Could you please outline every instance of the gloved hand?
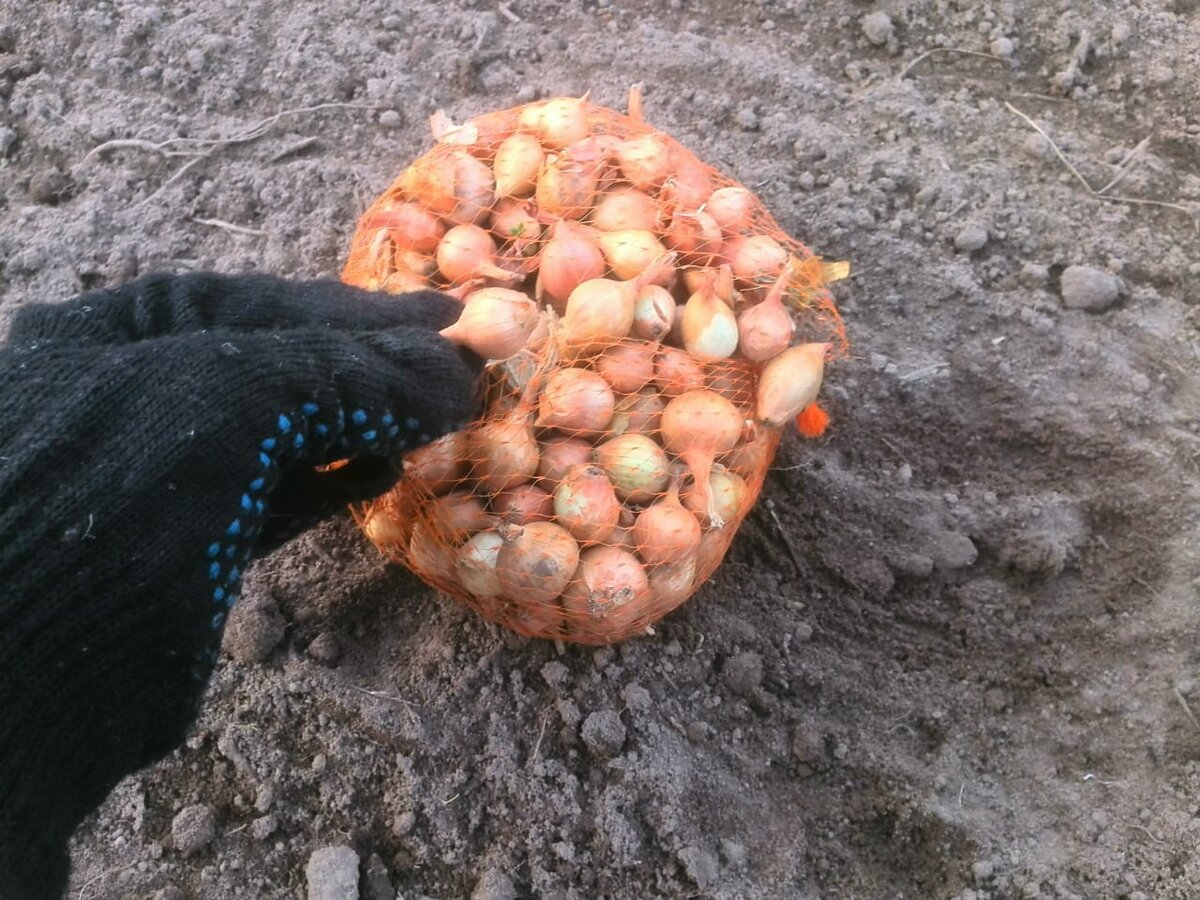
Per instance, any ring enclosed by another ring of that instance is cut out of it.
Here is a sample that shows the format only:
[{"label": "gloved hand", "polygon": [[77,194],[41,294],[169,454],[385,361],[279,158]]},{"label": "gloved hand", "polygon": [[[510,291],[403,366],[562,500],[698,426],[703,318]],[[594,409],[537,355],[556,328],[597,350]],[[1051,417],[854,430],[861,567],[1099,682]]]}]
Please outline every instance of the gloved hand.
[{"label": "gloved hand", "polygon": [[[66,304],[22,307],[0,356],[0,899],[33,900],[61,897],[68,875],[66,840],[120,778],[176,749],[193,720],[219,648],[223,625],[249,561],[347,503],[376,495],[395,483],[397,455],[463,425],[475,412],[479,363],[435,333],[457,317],[461,304],[432,291],[400,298],[370,294],[332,282],[290,282],[262,276],[145,277],[120,289],[86,294]],[[322,475],[312,467],[343,457],[353,463]]]}]

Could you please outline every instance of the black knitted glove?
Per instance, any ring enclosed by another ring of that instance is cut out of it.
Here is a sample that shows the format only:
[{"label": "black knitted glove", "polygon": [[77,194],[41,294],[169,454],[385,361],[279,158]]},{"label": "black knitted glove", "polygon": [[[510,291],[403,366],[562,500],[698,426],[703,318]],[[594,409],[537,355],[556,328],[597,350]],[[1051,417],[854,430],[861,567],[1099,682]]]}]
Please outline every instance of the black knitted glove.
[{"label": "black knitted glove", "polygon": [[[291,283],[270,277],[147,277],[118,290],[87,294],[65,304],[21,308],[0,358],[0,899],[60,898],[67,879],[66,840],[120,778],[167,754],[183,742],[214,664],[226,616],[250,560],[349,502],[376,495],[395,483],[397,454],[461,426],[474,413],[479,360],[463,355],[435,331],[455,320],[461,305],[433,291],[401,298],[376,296],[332,282]],[[311,467],[342,457],[355,462],[323,475]]]}]

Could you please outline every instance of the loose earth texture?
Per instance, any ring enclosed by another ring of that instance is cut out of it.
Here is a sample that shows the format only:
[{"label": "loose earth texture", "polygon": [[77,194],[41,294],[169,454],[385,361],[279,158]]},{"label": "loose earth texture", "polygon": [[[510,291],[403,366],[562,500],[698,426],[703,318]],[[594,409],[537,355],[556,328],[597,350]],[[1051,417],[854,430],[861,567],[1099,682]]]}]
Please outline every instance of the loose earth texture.
[{"label": "loose earth texture", "polygon": [[44,1],[0,6],[0,319],[25,302],[55,299],[157,270],[337,274],[358,214],[430,141],[426,117],[440,107],[457,119],[549,95],[591,93],[596,102],[621,108],[631,79],[645,82],[647,118],[758,192],[786,230],[827,257],[854,261],[856,276],[836,287],[856,356],[831,368],[823,395],[833,420],[826,439],[786,439],[763,493],[716,578],[650,636],[607,649],[562,648],[499,631],[383,561],[344,517],[297,540],[253,568],[202,718],[185,750],[124,782],[75,841],[72,898],[645,898],[1189,898],[1199,896],[1200,616],[1200,238],[1200,21],[1194,0],[1095,2],[555,0],[403,4],[204,0],[82,3]]}]

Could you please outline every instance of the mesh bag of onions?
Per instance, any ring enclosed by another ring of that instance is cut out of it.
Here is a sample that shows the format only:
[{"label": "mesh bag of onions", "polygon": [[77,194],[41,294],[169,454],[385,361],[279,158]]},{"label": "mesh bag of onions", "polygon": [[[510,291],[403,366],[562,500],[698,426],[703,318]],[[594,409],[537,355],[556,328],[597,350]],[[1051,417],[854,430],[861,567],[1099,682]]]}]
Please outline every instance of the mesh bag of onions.
[{"label": "mesh bag of onions", "polygon": [[642,120],[640,91],[633,89],[627,115],[574,98],[559,98],[485,115],[460,126],[434,115],[435,147],[412,164],[361,218],[343,279],[360,287],[396,293],[431,287],[450,292],[465,303],[461,319],[442,333],[488,359],[486,410],[478,421],[404,457],[404,477],[390,494],[354,512],[368,538],[435,588],[459,599],[487,618],[530,636],[604,645],[644,631],[688,598],[716,569],[759,492],[785,426],[794,420],[806,436],[820,434],[828,418],[815,402],[827,358],[846,349],[842,325],[826,284],[848,273],[845,263],[825,263],[784,233],[754,195]]}]

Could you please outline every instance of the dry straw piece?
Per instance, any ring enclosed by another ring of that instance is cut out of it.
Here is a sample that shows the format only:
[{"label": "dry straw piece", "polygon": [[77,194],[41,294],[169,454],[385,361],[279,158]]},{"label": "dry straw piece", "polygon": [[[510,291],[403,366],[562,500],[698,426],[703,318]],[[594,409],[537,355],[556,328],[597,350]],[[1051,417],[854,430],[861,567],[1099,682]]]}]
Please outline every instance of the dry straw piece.
[{"label": "dry straw piece", "polygon": [[795,418],[803,434],[816,435],[828,419],[815,401],[826,358],[846,351],[844,328],[826,284],[849,274],[845,263],[826,263],[784,233],[757,197],[642,120],[640,90],[633,89],[627,116],[578,98],[559,98],[480,116],[461,126],[434,116],[435,147],[410,165],[361,218],[342,278],[350,284],[395,293],[434,287],[463,299],[467,313],[446,335],[489,356],[485,412],[465,429],[405,455],[405,477],[389,495],[354,511],[365,533],[383,552],[489,619],[530,636],[605,645],[642,632],[690,597],[716,570],[761,488],[786,422]]}]

